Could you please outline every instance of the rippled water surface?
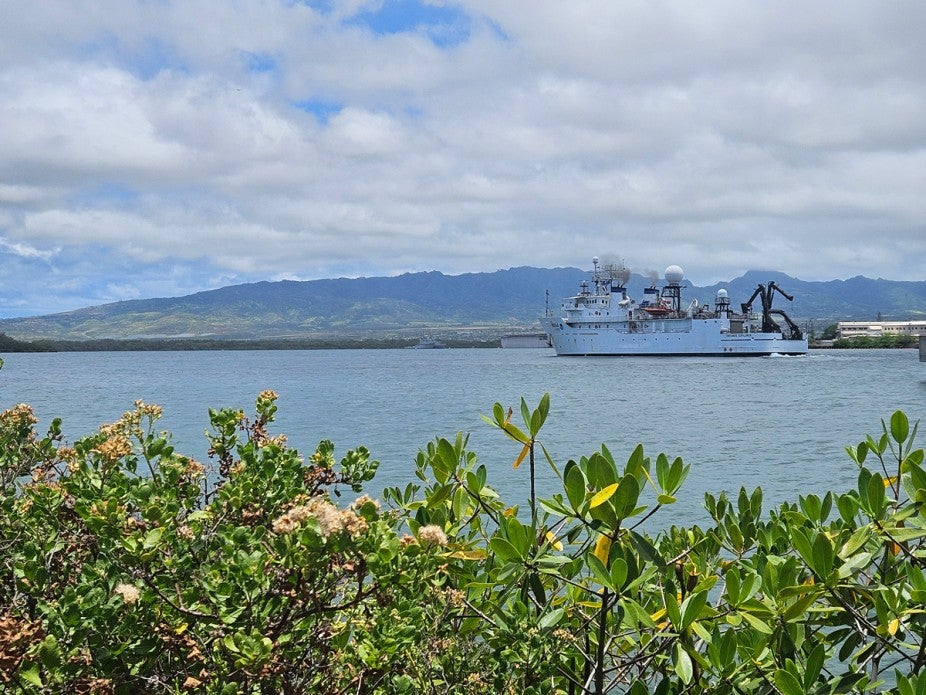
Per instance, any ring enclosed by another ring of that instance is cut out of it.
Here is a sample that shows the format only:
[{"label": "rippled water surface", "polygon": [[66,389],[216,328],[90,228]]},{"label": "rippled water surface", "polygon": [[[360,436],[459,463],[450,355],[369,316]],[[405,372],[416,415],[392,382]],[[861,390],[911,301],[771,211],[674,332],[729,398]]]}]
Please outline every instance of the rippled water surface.
[{"label": "rippled water surface", "polygon": [[[639,442],[652,457],[659,452],[681,457],[693,467],[676,506],[664,510],[659,525],[703,521],[702,493],[762,485],[766,500],[796,499],[796,495],[853,487],[857,471],[843,450],[869,433],[880,435],[882,419],[903,408],[913,421],[926,415],[926,366],[913,350],[813,351],[806,357],[734,358],[562,358],[545,349],[448,349],[444,350],[358,350],[11,354],[0,372],[0,406],[29,402],[45,424],[55,415],[63,418],[66,437],[73,440],[120,416],[137,398],[165,406],[164,427],[172,432],[178,450],[205,460],[208,407],[240,407],[251,412],[256,394],[269,387],[280,393],[277,431],[286,432],[290,445],[309,452],[321,438],[334,440],[338,452],[365,444],[382,464],[370,492],[412,481],[414,454],[433,437],[469,432],[471,448],[489,468],[491,481],[511,503],[523,502],[528,490],[526,467],[511,469],[519,448],[482,421],[479,414],[490,414],[495,401],[517,408],[522,395],[533,408],[544,392],[551,393],[550,416],[540,438],[558,464],[596,450],[603,442],[621,463]],[[541,493],[548,494],[559,488],[545,462],[538,467]]]}]

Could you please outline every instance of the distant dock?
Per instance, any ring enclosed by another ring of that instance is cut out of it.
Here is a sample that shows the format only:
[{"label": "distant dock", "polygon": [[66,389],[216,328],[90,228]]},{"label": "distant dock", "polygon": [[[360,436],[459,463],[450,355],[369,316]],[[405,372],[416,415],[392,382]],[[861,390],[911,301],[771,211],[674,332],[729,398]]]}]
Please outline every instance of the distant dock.
[{"label": "distant dock", "polygon": [[926,362],[926,335],[919,335],[919,360],[922,362]]}]

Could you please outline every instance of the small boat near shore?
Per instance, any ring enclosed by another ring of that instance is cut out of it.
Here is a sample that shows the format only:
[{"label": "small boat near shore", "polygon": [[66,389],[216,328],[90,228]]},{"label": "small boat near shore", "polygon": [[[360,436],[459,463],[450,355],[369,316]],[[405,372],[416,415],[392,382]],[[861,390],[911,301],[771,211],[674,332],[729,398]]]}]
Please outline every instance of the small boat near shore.
[{"label": "small boat near shore", "polygon": [[443,349],[447,348],[447,345],[437,340],[426,338],[421,338],[417,344],[409,346],[407,346],[407,349]]},{"label": "small boat near shore", "polygon": [[[644,299],[639,303],[628,295],[626,287],[631,275],[630,270],[622,265],[599,265],[599,258],[593,258],[592,285],[583,280],[579,293],[562,301],[559,315],[542,317],[540,321],[558,355],[590,356],[595,355],[636,356],[736,356],[803,355],[807,353],[808,343],[801,330],[782,310],[771,307],[776,292],[791,302],[791,297],[773,282],[759,285],[747,302],[741,303],[739,312],[732,307],[726,289],[718,290],[714,305],[700,305],[696,299],[686,306],[682,306],[683,270],[677,265],[668,266],[664,274],[665,282],[660,289],[655,282],[644,290]],[[761,313],[753,313],[752,307],[757,298],[761,302]]]}]

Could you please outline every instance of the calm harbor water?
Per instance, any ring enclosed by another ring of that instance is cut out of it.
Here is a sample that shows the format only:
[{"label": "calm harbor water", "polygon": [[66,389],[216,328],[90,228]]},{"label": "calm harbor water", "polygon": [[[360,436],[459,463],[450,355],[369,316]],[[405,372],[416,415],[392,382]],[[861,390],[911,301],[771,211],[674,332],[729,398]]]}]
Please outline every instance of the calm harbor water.
[{"label": "calm harbor water", "polygon": [[[382,465],[368,492],[412,481],[416,451],[436,436],[452,437],[459,431],[470,433],[470,447],[488,467],[491,481],[509,503],[523,503],[528,491],[527,468],[511,469],[519,448],[481,420],[497,400],[517,413],[522,395],[533,408],[545,391],[551,394],[551,411],[540,439],[559,465],[606,445],[621,463],[640,442],[649,455],[680,456],[693,467],[677,504],[655,519],[657,526],[704,521],[703,492],[762,486],[769,502],[854,486],[856,471],[843,449],[870,434],[880,435],[882,419],[903,408],[913,421],[926,416],[926,367],[912,350],[813,351],[806,357],[734,358],[562,358],[545,349],[448,349],[444,350],[361,350],[9,354],[0,375],[0,408],[26,401],[36,409],[42,429],[55,415],[63,418],[65,435],[72,441],[119,417],[137,398],[164,406],[163,428],[172,431],[177,450],[206,461],[207,408],[238,407],[252,413],[255,396],[267,387],[280,393],[276,432],[285,432],[291,445],[309,454],[321,438],[333,440],[338,453],[365,444]],[[560,488],[545,462],[538,465],[540,493],[550,494]]]}]

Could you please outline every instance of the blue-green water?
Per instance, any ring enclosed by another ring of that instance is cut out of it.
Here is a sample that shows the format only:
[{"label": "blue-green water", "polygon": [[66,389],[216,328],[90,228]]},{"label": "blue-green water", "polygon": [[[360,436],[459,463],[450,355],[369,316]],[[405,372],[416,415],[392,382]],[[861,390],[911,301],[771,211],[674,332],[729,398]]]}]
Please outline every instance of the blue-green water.
[{"label": "blue-green water", "polygon": [[[471,447],[490,470],[490,479],[510,503],[524,502],[528,489],[527,468],[511,469],[520,448],[482,421],[479,414],[490,414],[495,400],[514,408],[517,419],[521,395],[534,407],[544,391],[551,394],[550,416],[540,438],[559,465],[606,445],[620,462],[641,442],[652,457],[662,451],[693,465],[678,504],[656,519],[658,526],[703,521],[703,492],[762,485],[767,501],[795,499],[797,495],[853,487],[857,471],[843,450],[869,433],[880,435],[881,419],[902,408],[914,420],[926,416],[926,367],[912,350],[860,351],[813,351],[806,357],[731,358],[560,358],[545,350],[519,349],[441,350],[360,350],[10,354],[0,374],[0,407],[31,403],[45,426],[53,416],[63,417],[65,435],[72,440],[118,418],[137,398],[164,406],[163,428],[173,432],[176,449],[206,461],[208,407],[240,407],[251,413],[256,394],[268,388],[279,392],[277,432],[286,432],[289,444],[309,454],[320,439],[332,439],[339,453],[364,444],[382,464],[368,491],[377,495],[384,487],[412,482],[415,455],[433,436],[453,437],[459,430],[470,434]],[[559,489],[552,474],[543,462],[538,467],[540,492],[547,494]]]}]

